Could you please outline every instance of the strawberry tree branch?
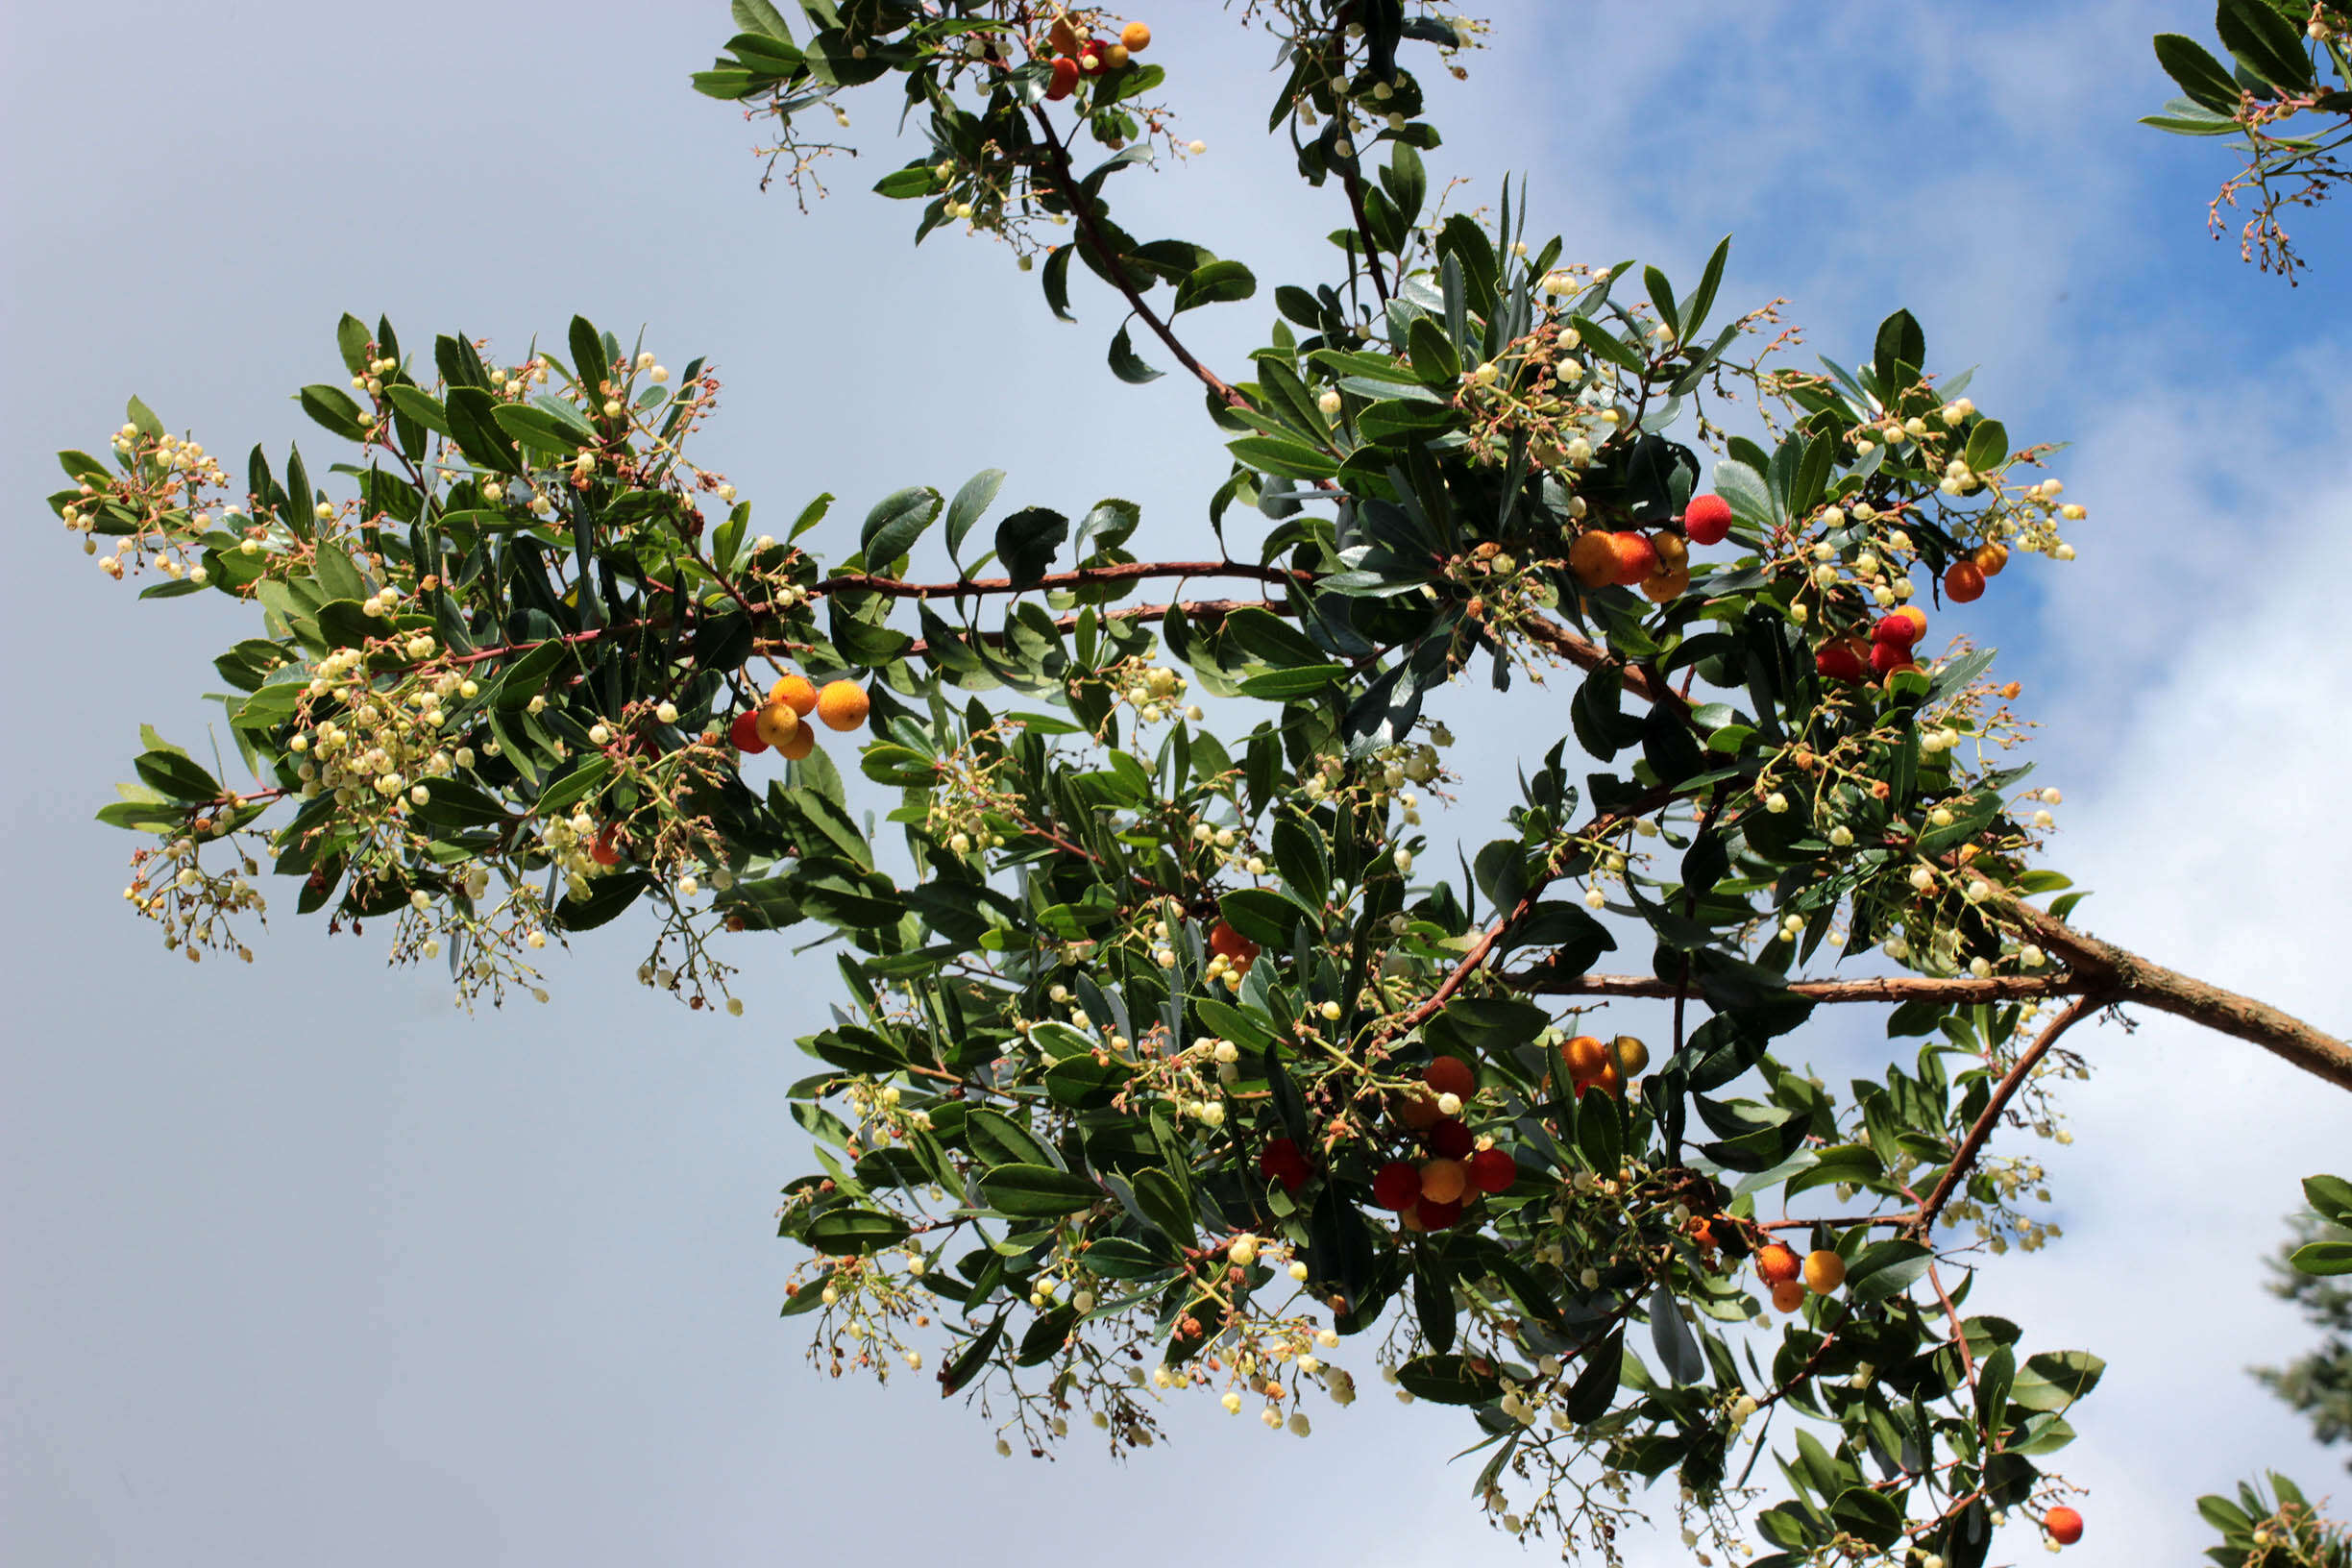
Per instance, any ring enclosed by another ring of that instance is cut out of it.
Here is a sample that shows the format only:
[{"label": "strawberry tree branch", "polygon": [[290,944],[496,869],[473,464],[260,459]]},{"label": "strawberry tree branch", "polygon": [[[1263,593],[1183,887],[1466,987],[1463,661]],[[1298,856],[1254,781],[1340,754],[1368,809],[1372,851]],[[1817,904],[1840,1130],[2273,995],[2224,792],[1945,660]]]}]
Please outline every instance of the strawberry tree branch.
[{"label": "strawberry tree branch", "polygon": [[1985,1108],[1969,1130],[1941,1179],[1921,1205],[1911,1227],[1923,1241],[1946,1204],[1972,1167],[2004,1111],[2041,1060],[2070,1027],[2114,998],[2095,992],[2078,996],[2045,1029],[2033,1044],[2021,1055],[1997,1086]]}]

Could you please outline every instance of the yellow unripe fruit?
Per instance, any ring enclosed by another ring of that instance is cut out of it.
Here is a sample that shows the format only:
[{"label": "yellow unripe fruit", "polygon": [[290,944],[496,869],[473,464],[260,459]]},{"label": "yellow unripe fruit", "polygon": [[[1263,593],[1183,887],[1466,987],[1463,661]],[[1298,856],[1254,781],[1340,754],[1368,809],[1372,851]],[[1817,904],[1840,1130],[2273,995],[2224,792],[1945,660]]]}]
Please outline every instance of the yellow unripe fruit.
[{"label": "yellow unripe fruit", "polygon": [[1140,52],[1147,48],[1152,38],[1151,29],[1144,22],[1127,22],[1120,35],[1119,41],[1130,53]]},{"label": "yellow unripe fruit", "polygon": [[1845,1281],[1847,1271],[1845,1262],[1838,1253],[1825,1249],[1812,1251],[1804,1260],[1802,1275],[1804,1285],[1815,1293],[1825,1295],[1838,1289]]},{"label": "yellow unripe fruit", "polygon": [[1629,1035],[1621,1035],[1613,1040],[1612,1046],[1621,1073],[1629,1080],[1645,1070],[1651,1059],[1649,1050],[1644,1041]]},{"label": "yellow unripe fruit", "polygon": [[829,727],[839,731],[858,729],[866,721],[870,708],[870,698],[863,688],[850,680],[836,680],[827,684],[818,696],[816,707],[819,718]]},{"label": "yellow unripe fruit", "polygon": [[754,728],[761,741],[772,747],[783,748],[795,734],[804,729],[797,715],[788,703],[771,701],[759,710]]}]

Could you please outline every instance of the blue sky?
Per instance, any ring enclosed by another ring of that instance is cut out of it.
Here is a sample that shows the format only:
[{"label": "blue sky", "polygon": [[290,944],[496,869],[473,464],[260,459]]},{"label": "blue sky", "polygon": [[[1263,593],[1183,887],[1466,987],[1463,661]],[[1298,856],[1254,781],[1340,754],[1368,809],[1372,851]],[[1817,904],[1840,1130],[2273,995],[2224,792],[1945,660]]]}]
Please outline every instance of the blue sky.
[{"label": "blue sky", "polygon": [[[19,372],[0,387],[0,478],[26,523],[3,645],[20,678],[0,838],[13,1015],[0,1060],[0,1558],[38,1564],[777,1563],[835,1552],[999,1564],[1109,1550],[1149,1565],[1256,1533],[1306,1561],[1451,1563],[1517,1555],[1476,1524],[1450,1419],[1369,1397],[1301,1442],[1179,1409],[1176,1444],[1120,1469],[1080,1448],[1053,1466],[996,1459],[980,1426],[909,1379],[886,1390],[821,1378],[774,1313],[792,1257],[771,1235],[774,1192],[803,1158],[782,1099],[831,971],[779,950],[751,962],[743,1021],[694,1018],[634,987],[632,931],[604,931],[555,966],[552,1004],[457,1020],[432,976],[385,969],[380,947],[280,919],[249,969],[171,958],[118,899],[129,838],[90,822],[149,721],[192,741],[234,610],[209,597],[141,606],[88,567],[40,508],[57,447],[96,445],[133,391],[222,453],[316,436],[286,394],[332,373],[335,316],[388,312],[410,340],[460,327],[509,350],[582,312],[680,362],[711,353],[728,389],[704,449],[776,525],[821,489],[852,520],[888,490],[1005,466],[1008,504],[1141,501],[1148,541],[1184,538],[1225,464],[1186,386],[1119,387],[1100,367],[1113,311],[1082,288],[1079,329],[1051,323],[1030,279],[980,244],[907,245],[910,211],[862,193],[897,161],[881,102],[854,108],[870,149],[810,217],[756,190],[746,126],[683,85],[729,30],[723,7],[420,3],[404,8],[123,4],[0,10],[0,339]],[[2315,273],[2292,292],[2204,236],[2219,152],[2131,124],[2168,94],[2145,36],[2203,29],[2200,4],[1657,4],[1604,13],[1556,3],[1492,7],[1497,45],[1439,95],[1444,174],[1529,177],[1538,228],[1595,262],[1640,256],[1687,280],[1722,233],[1737,233],[1726,305],[1787,296],[1814,349],[1850,361],[1895,306],[1919,313],[1939,368],[1981,365],[1971,395],[2017,434],[2074,443],[2055,469],[2092,511],[2070,568],[2025,561],[1953,625],[1998,646],[2046,729],[2037,754],[2068,796],[2052,862],[2099,893],[2081,912],[2092,929],[2344,1031],[2352,993],[2331,942],[2352,913],[2352,850],[2336,819],[2347,644],[2331,574],[2352,509],[2345,330],[2352,208],[2304,221]],[[2082,1037],[2097,1076],[2071,1091],[2077,1141],[2051,1161],[2067,1240],[1987,1277],[1977,1301],[2112,1361],[2065,1470],[2093,1486],[2080,1562],[2178,1557],[2204,1544],[2190,1499],[2264,1465],[2324,1487],[2342,1474],[2241,1370],[2303,1341],[2256,1277],[2299,1177],[2352,1149],[2348,1109],[2246,1046],[2161,1021]],[[1330,203],[1298,191],[1263,142],[1263,39],[1215,53],[1232,21],[1208,0],[1169,0],[1151,20],[1201,160],[1127,185],[1129,227],[1193,236],[1280,281],[1312,266]],[[1527,688],[1450,698],[1464,735],[1564,731],[1555,699]],[[1204,316],[1203,357],[1233,365],[1269,312],[1253,304]],[[1868,1031],[1819,1041],[1833,1071],[1868,1060]],[[1433,828],[1484,838],[1480,792]],[[1629,1542],[1634,1562],[1679,1561],[1671,1534]],[[1460,763],[1507,777],[1502,750]]]}]

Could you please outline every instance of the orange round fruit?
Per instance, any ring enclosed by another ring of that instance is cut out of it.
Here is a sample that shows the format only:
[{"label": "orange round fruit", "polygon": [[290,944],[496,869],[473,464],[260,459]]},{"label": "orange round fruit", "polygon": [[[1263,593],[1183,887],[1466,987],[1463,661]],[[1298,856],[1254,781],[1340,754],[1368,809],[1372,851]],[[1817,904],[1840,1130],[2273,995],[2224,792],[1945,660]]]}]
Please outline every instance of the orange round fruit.
[{"label": "orange round fruit", "polygon": [[2084,1524],[2081,1514],[2071,1507],[2059,1506],[2051,1508],[2045,1514],[2045,1528],[2050,1538],[2062,1546],[2074,1544],[2082,1535]]},{"label": "orange round fruit", "polygon": [[1649,542],[1659,563],[1658,570],[1664,572],[1687,569],[1689,550],[1688,542],[1679,534],[1665,530],[1657,530],[1649,535]]},{"label": "orange round fruit", "polygon": [[1584,1080],[1597,1076],[1609,1062],[1608,1048],[1597,1036],[1581,1035],[1569,1040],[1561,1048],[1561,1056],[1572,1079]]},{"label": "orange round fruit", "polygon": [[1120,35],[1120,43],[1131,53],[1139,53],[1146,49],[1152,40],[1152,32],[1148,25],[1137,21],[1126,23]]},{"label": "orange round fruit", "polygon": [[1816,1294],[1828,1294],[1839,1288],[1845,1281],[1847,1271],[1845,1262],[1837,1252],[1826,1249],[1817,1249],[1806,1257],[1802,1265],[1802,1277],[1805,1286]]},{"label": "orange round fruit", "polygon": [[1679,597],[1690,587],[1691,576],[1687,568],[1674,568],[1656,572],[1642,579],[1640,584],[1643,594],[1654,602],[1664,603]]},{"label": "orange round fruit", "polygon": [[1577,1098],[1581,1099],[1586,1092],[1597,1088],[1611,1098],[1620,1097],[1623,1086],[1623,1077],[1614,1063],[1606,1063],[1596,1075],[1574,1082]]},{"label": "orange round fruit", "polygon": [[1635,587],[1659,568],[1658,556],[1649,538],[1637,531],[1615,532],[1610,537],[1617,569],[1613,579],[1619,586]]},{"label": "orange round fruit", "polygon": [[1421,1167],[1421,1197],[1429,1203],[1446,1204],[1458,1202],[1468,1188],[1468,1171],[1459,1160],[1439,1158],[1426,1162]]},{"label": "orange round fruit", "polygon": [[805,727],[788,703],[771,702],[758,710],[754,724],[760,739],[768,747],[781,747],[796,732]]},{"label": "orange round fruit", "polygon": [[1755,1260],[1758,1275],[1767,1284],[1776,1286],[1798,1282],[1803,1264],[1797,1255],[1787,1244],[1775,1241],[1767,1244],[1757,1252]]},{"label": "orange round fruit", "polygon": [[1612,535],[1600,529],[1581,534],[1571,548],[1568,558],[1571,571],[1587,588],[1599,588],[1616,581],[1618,570],[1617,553]]},{"label": "orange round fruit", "polygon": [[1475,1095],[1477,1085],[1475,1071],[1457,1057],[1445,1056],[1434,1059],[1424,1071],[1423,1081],[1433,1092],[1439,1094],[1451,1093],[1465,1100]]},{"label": "orange round fruit", "polygon": [[854,730],[865,723],[870,710],[870,700],[866,691],[855,682],[844,679],[827,683],[818,696],[817,716],[829,727],[838,731]]},{"label": "orange round fruit", "polygon": [[1435,1126],[1442,1117],[1434,1096],[1425,1091],[1416,1091],[1400,1095],[1394,1104],[1399,1119],[1412,1132],[1425,1132]]},{"label": "orange round fruit", "polygon": [[1963,559],[1952,563],[1945,574],[1943,584],[1946,595],[1956,602],[1970,602],[1982,596],[1986,585],[1986,575],[1973,561]]},{"label": "orange round fruit", "polygon": [[787,702],[797,716],[805,717],[818,706],[819,691],[804,675],[787,674],[773,683],[769,691],[768,699],[771,703]]},{"label": "orange round fruit", "polygon": [[1807,1293],[1801,1283],[1788,1280],[1772,1286],[1772,1301],[1775,1308],[1784,1313],[1793,1313],[1801,1308],[1806,1298]]},{"label": "orange round fruit", "polygon": [[2005,565],[2009,552],[2006,546],[1995,541],[1987,541],[1971,552],[1970,558],[1983,576],[1989,578],[1998,575]]},{"label": "orange round fruit", "polygon": [[809,756],[816,749],[816,738],[813,726],[802,723],[777,746],[778,754],[786,760],[797,762]]},{"label": "orange round fruit", "polygon": [[755,754],[769,749],[768,744],[760,735],[757,728],[759,710],[751,709],[737,714],[730,723],[728,733],[731,744],[740,751]]},{"label": "orange round fruit", "polygon": [[1048,30],[1047,46],[1050,51],[1058,55],[1072,55],[1078,50],[1080,41],[1078,33],[1072,23],[1066,17],[1057,17]]}]

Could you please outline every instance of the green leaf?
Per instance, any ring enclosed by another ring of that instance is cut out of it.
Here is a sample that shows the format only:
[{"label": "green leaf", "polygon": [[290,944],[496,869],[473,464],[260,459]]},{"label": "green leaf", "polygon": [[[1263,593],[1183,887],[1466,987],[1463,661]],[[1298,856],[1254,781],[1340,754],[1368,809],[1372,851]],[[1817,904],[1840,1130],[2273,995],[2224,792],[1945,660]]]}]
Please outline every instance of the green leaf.
[{"label": "green leaf", "polygon": [[965,1117],[965,1137],[972,1154],[990,1166],[1023,1165],[1059,1168],[1049,1149],[1027,1129],[997,1111],[986,1108],[973,1108]]},{"label": "green leaf", "polygon": [[558,456],[569,456],[593,440],[593,434],[577,429],[543,408],[519,404],[495,404],[490,410],[491,419],[500,430],[525,446]]},{"label": "green leaf", "polygon": [[1237,684],[1242,695],[1269,700],[1286,700],[1317,693],[1345,678],[1348,667],[1338,664],[1314,664],[1266,672],[1244,678]]},{"label": "green leaf", "polygon": [[1128,384],[1144,384],[1161,378],[1164,373],[1141,360],[1133,351],[1128,327],[1123,323],[1110,345],[1108,362],[1115,376]]},{"label": "green leaf", "polygon": [[601,401],[604,385],[613,376],[600,333],[584,316],[576,315],[569,324],[568,344],[573,361],[572,369],[589,397],[592,407]]},{"label": "green leaf", "polygon": [[449,437],[452,433],[448,411],[442,403],[415,386],[404,383],[392,383],[387,386],[386,395],[396,410],[437,434]]},{"label": "green leaf", "polygon": [[914,486],[894,492],[876,504],[866,519],[861,531],[861,546],[870,571],[884,572],[900,557],[908,553],[920,535],[941,513],[943,498],[928,486]]},{"label": "green leaf", "polygon": [[2291,1255],[2290,1262],[2294,1268],[2303,1273],[2317,1276],[2328,1276],[2352,1273],[2352,1242],[2324,1240],[2308,1243]]},{"label": "green leaf", "polygon": [[946,507],[945,541],[951,558],[959,558],[963,541],[994,500],[1005,478],[1004,470],[991,468],[981,471],[966,481]]},{"label": "green leaf", "polygon": [[2310,91],[2316,85],[2302,28],[2289,21],[2262,0],[2218,0],[2216,18],[2217,31],[2224,46],[2254,74],[2283,92],[2298,93]]},{"label": "green leaf", "polygon": [[736,25],[744,32],[757,34],[789,44],[796,42],[788,24],[770,0],[731,0],[730,11]]},{"label": "green leaf", "polygon": [[1933,1259],[1933,1251],[1920,1243],[1904,1239],[1890,1239],[1868,1246],[1850,1265],[1845,1286],[1850,1299],[1861,1301],[1879,1301],[1901,1293],[1925,1273]]},{"label": "green leaf", "polygon": [[1850,1486],[1840,1492],[1830,1506],[1830,1519],[1842,1531],[1882,1550],[1892,1547],[1902,1534],[1904,1524],[1902,1510],[1891,1499],[1866,1486]]},{"label": "green leaf", "polygon": [[1237,889],[1221,896],[1219,910],[1225,920],[1243,936],[1264,947],[1287,948],[1296,923],[1305,919],[1311,929],[1320,929],[1318,919],[1287,895],[1271,889]]},{"label": "green leaf", "polygon": [[1398,1384],[1417,1398],[1442,1404],[1468,1406],[1482,1405],[1501,1395],[1501,1382],[1490,1361],[1459,1355],[1433,1355],[1415,1358],[1398,1368]]},{"label": "green leaf", "polygon": [[996,554],[1004,564],[1013,582],[1019,584],[1033,583],[1046,573],[1058,549],[1070,535],[1067,517],[1044,507],[1029,507],[1012,514],[998,526],[995,535]]},{"label": "green leaf", "polygon": [[2044,1352],[2030,1357],[2017,1375],[2008,1395],[2009,1403],[2039,1411],[2060,1411],[2090,1393],[2100,1380],[2106,1362],[2087,1351]]},{"label": "green leaf", "polygon": [[2234,77],[2198,41],[2178,34],[2164,33],[2154,36],[2153,46],[2161,66],[2193,102],[2219,114],[2235,114],[2242,102],[2242,92]]},{"label": "green leaf", "polygon": [[[524,470],[514,443],[494,418],[499,404],[487,391],[472,386],[453,386],[448,390],[446,399],[451,435],[468,460],[478,468],[507,475],[518,475]],[[305,498],[296,498],[299,506]]]},{"label": "green leaf", "polygon": [[1067,283],[1070,260],[1076,246],[1066,244],[1055,248],[1049,255],[1045,265],[1041,269],[1041,282],[1048,306],[1054,315],[1063,322],[1074,322],[1076,318],[1069,311]]},{"label": "green leaf", "polygon": [[1055,1217],[1079,1213],[1106,1196],[1091,1179],[1066,1172],[1051,1165],[1023,1163],[1001,1165],[985,1172],[980,1179],[981,1189],[991,1205],[1006,1214],[1023,1217]]},{"label": "green leaf", "polygon": [[455,829],[506,824],[511,815],[499,800],[475,786],[454,778],[437,777],[423,781],[429,798],[415,809],[416,817],[431,825]]},{"label": "green leaf", "polygon": [[650,884],[650,877],[643,872],[609,873],[592,881],[590,894],[584,899],[566,896],[554,912],[554,922],[563,929],[576,932],[591,930],[608,923],[629,908]]},{"label": "green leaf", "polygon": [[2337,1176],[2321,1174],[2306,1178],[2302,1183],[2302,1190],[2313,1209],[2331,1221],[2340,1225],[2352,1225],[2352,1183]]},{"label": "green leaf", "polygon": [[1204,305],[1245,300],[1253,296],[1257,287],[1254,276],[1247,266],[1235,260],[1214,260],[1195,269],[1178,285],[1172,313],[1181,313]]},{"label": "green leaf", "polygon": [[1153,1167],[1139,1171],[1132,1181],[1137,1205],[1147,1220],[1172,1240],[1181,1244],[1189,1243],[1198,1230],[1187,1188],[1166,1171]]},{"label": "green leaf", "polygon": [[1334,478],[1339,471],[1338,461],[1317,449],[1296,441],[1266,435],[1255,435],[1229,442],[1229,449],[1247,465],[1265,473],[1311,480]]},{"label": "green leaf", "polygon": [[1676,1296],[1663,1282],[1655,1287],[1648,1307],[1653,1344],[1676,1386],[1697,1383],[1705,1376],[1706,1360],[1688,1325],[1683,1321]]},{"label": "green leaf", "polygon": [[1424,384],[1450,392],[1459,384],[1461,362],[1455,346],[1433,317],[1423,315],[1414,318],[1408,330],[1409,358],[1416,376]]},{"label": "green leaf", "polygon": [[1964,458],[1970,470],[1981,475],[1992,471],[2008,457],[2008,441],[2004,426],[1998,421],[1986,419],[1980,421],[1971,432]]},{"label": "green leaf", "polygon": [[220,798],[225,793],[221,784],[207,772],[184,754],[174,750],[149,749],[135,759],[135,769],[145,783],[167,797],[187,802],[208,802]]},{"label": "green leaf", "polygon": [[346,311],[339,319],[336,331],[338,351],[348,372],[355,376],[364,374],[368,368],[368,351],[372,336],[366,323]]},{"label": "green leaf", "polygon": [[805,1233],[806,1243],[820,1253],[834,1255],[863,1255],[902,1240],[911,1234],[910,1227],[895,1215],[873,1210],[849,1208],[830,1210],[812,1218]]},{"label": "green leaf", "polygon": [[364,441],[367,431],[359,423],[360,407],[346,392],[331,385],[321,383],[304,386],[297,395],[302,406],[316,422],[332,432],[354,441]]}]

